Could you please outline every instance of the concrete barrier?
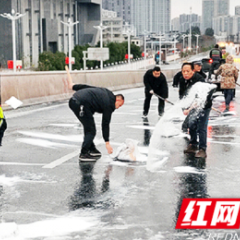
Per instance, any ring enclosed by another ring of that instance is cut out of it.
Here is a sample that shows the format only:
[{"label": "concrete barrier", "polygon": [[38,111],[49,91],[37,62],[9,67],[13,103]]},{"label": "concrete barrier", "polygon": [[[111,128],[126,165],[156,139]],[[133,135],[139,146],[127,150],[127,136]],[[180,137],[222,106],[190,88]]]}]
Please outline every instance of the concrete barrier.
[{"label": "concrete barrier", "polygon": [[[69,98],[72,94],[72,91],[67,89],[67,76],[65,71],[56,71],[52,72],[25,72],[13,74],[13,73],[0,73],[1,87],[1,102],[4,103],[12,96],[13,96],[22,101],[24,106],[46,102],[61,100]],[[101,87],[105,87],[113,91],[118,90],[139,87],[143,87],[143,76],[147,70],[130,70],[112,71],[73,71],[71,74],[74,83],[81,83]],[[167,79],[171,81],[174,75],[179,69],[162,70]]]}]

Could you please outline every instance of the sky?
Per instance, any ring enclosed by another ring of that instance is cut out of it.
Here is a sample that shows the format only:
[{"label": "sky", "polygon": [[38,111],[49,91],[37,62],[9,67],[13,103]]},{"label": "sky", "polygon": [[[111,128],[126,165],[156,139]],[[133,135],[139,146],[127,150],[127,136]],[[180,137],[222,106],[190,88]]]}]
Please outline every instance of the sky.
[{"label": "sky", "polygon": [[[192,7],[192,13],[195,13],[199,15],[202,15],[202,1],[200,0],[171,0],[171,18],[173,18],[177,17],[181,14],[189,14],[190,12],[190,7]],[[240,0],[230,0],[230,15],[234,15],[235,11],[235,6],[240,5]]]}]

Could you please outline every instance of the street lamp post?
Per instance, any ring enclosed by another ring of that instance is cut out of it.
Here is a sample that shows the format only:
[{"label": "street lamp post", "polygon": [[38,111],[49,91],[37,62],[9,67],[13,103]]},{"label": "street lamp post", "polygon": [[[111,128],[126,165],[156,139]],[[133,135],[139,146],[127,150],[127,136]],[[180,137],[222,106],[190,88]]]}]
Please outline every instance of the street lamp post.
[{"label": "street lamp post", "polygon": [[184,51],[185,39],[187,36],[188,35],[184,34],[182,35],[183,41],[183,53]]},{"label": "street lamp post", "polygon": [[[103,48],[103,30],[109,28],[107,26],[103,26],[102,23],[102,21],[99,26],[94,26],[94,28],[98,29],[100,32],[100,48]],[[103,70],[103,60],[101,60],[101,70]]]},{"label": "street lamp post", "polygon": [[130,64],[130,58],[131,50],[130,52],[131,47],[130,38],[132,31],[131,30],[131,26],[127,24],[129,23],[127,21],[125,24],[125,28],[124,32],[128,37],[128,64]]},{"label": "street lamp post", "polygon": [[196,54],[198,54],[198,47],[199,49],[198,43],[198,39],[200,35],[198,34],[194,35],[197,37],[197,43],[196,50]]},{"label": "street lamp post", "polygon": [[111,42],[113,42],[113,18],[111,18]]},{"label": "street lamp post", "polygon": [[8,19],[12,21],[12,33],[13,49],[13,69],[15,73],[16,71],[16,42],[15,25],[15,21],[24,16],[26,14],[15,13],[14,9],[12,9],[11,14],[7,13],[1,14],[0,15],[1,16]]},{"label": "street lamp post", "polygon": [[72,41],[71,36],[72,35],[71,31],[71,27],[72,27],[80,22],[78,21],[77,21],[73,23],[69,17],[68,22],[69,23],[66,23],[62,21],[60,22],[63,24],[67,26],[68,28],[69,45],[69,71],[72,71],[72,61],[71,63],[72,57],[72,43],[71,45]]},{"label": "street lamp post", "polygon": [[191,6],[190,8],[190,20],[189,25],[190,31],[188,35],[189,39],[188,40],[188,48],[191,52],[192,38],[191,40],[192,36],[192,32],[191,25],[192,27],[191,22],[192,8]]},{"label": "street lamp post", "polygon": [[147,49],[146,44],[146,36],[148,33],[149,32],[145,30],[143,34],[144,34],[144,67],[146,70],[146,47]]},{"label": "street lamp post", "polygon": [[162,38],[161,33],[160,31],[159,37],[155,37],[158,38],[159,38],[159,65],[161,65],[161,59],[162,61],[161,56],[161,50],[162,52],[161,47],[162,43],[161,40]]},{"label": "street lamp post", "polygon": [[176,39],[177,35],[173,35],[174,39],[174,64],[176,61],[176,54],[175,56],[176,50]]}]

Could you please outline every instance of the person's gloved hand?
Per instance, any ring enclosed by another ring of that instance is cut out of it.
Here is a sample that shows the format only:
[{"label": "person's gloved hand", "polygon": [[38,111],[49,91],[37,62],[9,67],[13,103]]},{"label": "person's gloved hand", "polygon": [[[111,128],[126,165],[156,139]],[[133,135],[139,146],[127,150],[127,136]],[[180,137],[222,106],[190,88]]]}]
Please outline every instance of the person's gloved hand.
[{"label": "person's gloved hand", "polygon": [[154,91],[152,90],[150,90],[149,93],[154,94]]}]

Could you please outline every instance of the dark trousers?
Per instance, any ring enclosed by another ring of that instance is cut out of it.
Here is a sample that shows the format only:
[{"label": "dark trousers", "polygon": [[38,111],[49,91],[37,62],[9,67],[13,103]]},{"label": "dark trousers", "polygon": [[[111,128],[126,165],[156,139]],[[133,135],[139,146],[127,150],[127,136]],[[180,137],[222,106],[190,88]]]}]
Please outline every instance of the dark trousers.
[{"label": "dark trousers", "polygon": [[0,122],[0,147],[2,144],[2,139],[4,135],[4,133],[7,128],[7,123],[5,119],[1,119]]},{"label": "dark trousers", "polygon": [[[93,114],[90,110],[87,104],[81,104],[81,102],[73,98],[72,97],[69,101],[69,106],[81,123],[82,123],[84,132],[84,137],[81,152],[83,155],[91,150],[95,149],[95,145],[94,145],[93,141],[95,137],[96,133],[95,120],[94,122]],[[82,111],[83,109],[83,113],[80,117],[80,106],[83,106]]]},{"label": "dark trousers", "polygon": [[[150,102],[153,95],[150,93],[145,91],[144,109],[144,114],[148,114],[150,106]],[[158,98],[158,111],[159,115],[160,115],[164,113],[165,101],[161,99]]]},{"label": "dark trousers", "polygon": [[[211,75],[214,74],[214,70],[217,70],[220,66],[220,64],[221,66],[220,61],[213,61],[213,63],[211,65],[209,72],[208,79],[211,79]],[[215,79],[217,79],[217,76],[215,76]]]},{"label": "dark trousers", "polygon": [[206,150],[207,146],[207,132],[208,122],[210,111],[211,110],[209,107],[208,109],[204,109],[198,112],[196,110],[192,110],[189,114],[190,114],[188,123],[190,136],[190,141],[189,143],[194,145],[198,145],[197,136],[198,134],[199,136],[199,149],[201,149]]},{"label": "dark trousers", "polygon": [[228,104],[228,107],[230,103],[233,99],[234,93],[234,89],[224,89],[224,94],[226,107]]}]

